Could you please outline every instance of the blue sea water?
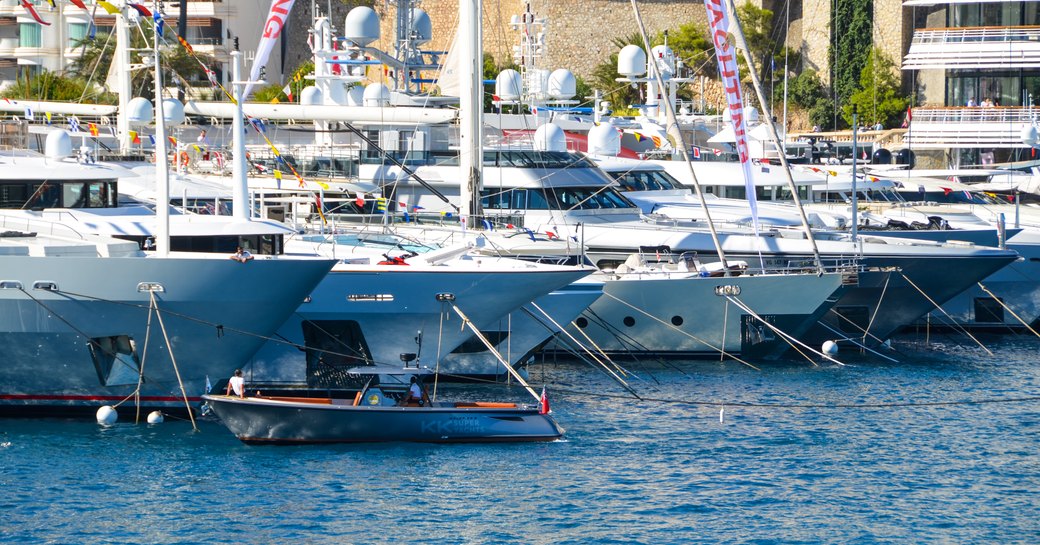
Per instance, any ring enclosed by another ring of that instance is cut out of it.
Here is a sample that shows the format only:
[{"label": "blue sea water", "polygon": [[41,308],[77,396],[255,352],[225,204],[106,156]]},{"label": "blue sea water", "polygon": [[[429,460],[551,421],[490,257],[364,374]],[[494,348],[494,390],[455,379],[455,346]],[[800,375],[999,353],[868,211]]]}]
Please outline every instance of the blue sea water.
[{"label": "blue sea water", "polygon": [[[565,440],[551,443],[492,445],[426,445],[398,444],[280,447],[242,445],[216,421],[201,421],[199,433],[180,420],[155,426],[134,425],[125,410],[120,423],[107,429],[85,420],[0,420],[0,543],[719,543],[1039,543],[1040,527],[1040,341],[1034,338],[984,339],[995,355],[951,337],[926,347],[913,338],[896,343],[898,363],[850,354],[839,354],[846,366],[791,361],[750,368],[735,362],[621,362],[634,373],[629,382],[646,401],[633,400],[602,373],[577,363],[547,363],[531,368],[532,382],[548,385],[555,417],[567,430]],[[452,395],[525,398],[516,387],[471,386],[445,388]]]}]

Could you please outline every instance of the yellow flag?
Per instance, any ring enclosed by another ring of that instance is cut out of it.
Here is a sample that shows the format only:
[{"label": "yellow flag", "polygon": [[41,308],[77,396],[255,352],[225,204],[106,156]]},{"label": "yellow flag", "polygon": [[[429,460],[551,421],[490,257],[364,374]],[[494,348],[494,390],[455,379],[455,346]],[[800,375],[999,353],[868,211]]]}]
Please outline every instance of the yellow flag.
[{"label": "yellow flag", "polygon": [[112,14],[118,14],[120,10],[116,6],[111,3],[104,0],[98,0],[97,5],[101,6],[107,13]]},{"label": "yellow flag", "polygon": [[201,148],[196,144],[193,144],[193,147],[196,152],[201,152]]},{"label": "yellow flag", "polygon": [[273,173],[275,179],[280,180],[282,180],[282,173],[281,171],[276,169]]}]

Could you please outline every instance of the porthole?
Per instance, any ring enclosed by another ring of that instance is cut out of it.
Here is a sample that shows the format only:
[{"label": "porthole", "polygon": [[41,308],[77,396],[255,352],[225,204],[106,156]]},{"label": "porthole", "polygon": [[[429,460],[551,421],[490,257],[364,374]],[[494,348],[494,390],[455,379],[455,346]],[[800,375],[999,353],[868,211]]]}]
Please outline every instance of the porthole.
[{"label": "porthole", "polygon": [[588,320],[584,317],[578,317],[575,321],[575,323],[578,327],[583,329],[587,327],[588,325]]},{"label": "porthole", "polygon": [[672,316],[671,321],[672,325],[677,327],[682,325],[684,322],[683,318],[680,316]]},{"label": "porthole", "polygon": [[626,316],[623,320],[624,325],[631,327],[635,325],[635,320],[634,318],[630,316]]}]

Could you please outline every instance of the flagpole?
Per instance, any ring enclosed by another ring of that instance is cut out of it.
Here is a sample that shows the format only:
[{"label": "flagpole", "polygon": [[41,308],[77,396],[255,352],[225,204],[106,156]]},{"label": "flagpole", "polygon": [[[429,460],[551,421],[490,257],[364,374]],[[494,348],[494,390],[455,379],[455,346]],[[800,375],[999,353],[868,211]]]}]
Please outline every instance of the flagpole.
[{"label": "flagpole", "polygon": [[[157,27],[153,31],[153,53],[155,57],[154,68],[154,82],[156,154],[156,217],[157,225],[155,241],[157,255],[164,257],[168,256],[170,251],[170,220],[169,205],[170,201],[168,159],[166,148],[166,139],[163,97],[162,68],[159,53],[160,36]],[[120,134],[121,150],[126,151],[121,144],[129,138],[129,132]],[[122,24],[125,31],[125,22],[120,23],[125,16],[125,12],[121,12],[117,19],[117,25]],[[128,128],[128,116],[121,109],[120,118],[126,120]],[[158,2],[153,2],[153,9],[158,10]],[[128,65],[124,65],[120,68],[129,69]]]},{"label": "flagpole", "polygon": [[236,114],[233,120],[233,166],[233,218],[248,221],[249,216],[246,204],[246,197],[248,190],[248,181],[246,168],[243,113],[242,101],[243,97],[243,83],[241,79],[241,52],[238,48],[236,39],[236,47],[230,54],[232,58],[232,86],[236,107]]}]

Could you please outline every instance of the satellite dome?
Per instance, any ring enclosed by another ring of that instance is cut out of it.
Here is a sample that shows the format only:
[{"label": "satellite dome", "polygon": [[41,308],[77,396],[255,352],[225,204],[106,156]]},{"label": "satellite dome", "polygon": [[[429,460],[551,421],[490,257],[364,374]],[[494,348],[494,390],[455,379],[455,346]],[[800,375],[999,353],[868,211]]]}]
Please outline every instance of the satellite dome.
[{"label": "satellite dome", "polygon": [[135,97],[129,101],[127,109],[128,111],[127,116],[131,125],[148,125],[154,120],[154,112],[152,103],[148,99],[141,97]]},{"label": "satellite dome", "polygon": [[570,99],[576,95],[576,79],[572,72],[566,69],[556,69],[548,76],[547,93],[551,99],[564,100]]},{"label": "satellite dome", "polygon": [[1032,125],[1024,127],[1021,132],[1021,140],[1026,144],[1030,146],[1035,146],[1040,140],[1040,133],[1036,127]]},{"label": "satellite dome", "polygon": [[390,100],[390,91],[388,87],[381,83],[372,83],[365,87],[363,94],[363,106],[384,106],[389,104]]},{"label": "satellite dome", "polygon": [[425,10],[418,8],[411,9],[411,18],[412,28],[414,29],[413,42],[416,45],[422,45],[428,43],[432,38],[432,25],[431,18]]},{"label": "satellite dome", "polygon": [[618,73],[623,76],[628,77],[639,77],[646,73],[646,64],[647,60],[645,51],[641,47],[631,44],[625,46],[620,52],[618,56]]},{"label": "satellite dome", "polygon": [[621,147],[621,136],[619,130],[615,127],[606,123],[592,127],[588,132],[587,138],[588,148],[588,153],[593,155],[616,156],[619,154]]},{"label": "satellite dome", "polygon": [[323,94],[321,90],[314,86],[305,86],[300,93],[300,105],[319,105],[323,104]]},{"label": "satellite dome", "polygon": [[50,158],[58,159],[72,155],[72,143],[70,135],[63,129],[54,129],[47,133],[45,144],[45,155]]},{"label": "satellite dome", "polygon": [[546,123],[538,128],[535,132],[534,137],[534,145],[535,149],[543,151],[552,151],[563,152],[567,151],[567,141],[565,133],[558,125],[551,123]]},{"label": "satellite dome", "polygon": [[516,101],[520,99],[522,90],[522,80],[520,75],[517,71],[510,69],[506,69],[499,73],[496,79],[495,89],[495,93],[501,101]]},{"label": "satellite dome", "polygon": [[366,46],[380,37],[380,22],[378,16],[374,10],[366,6],[354,7],[347,15],[344,24],[344,37],[353,42],[359,46]]},{"label": "satellite dome", "polygon": [[163,100],[163,116],[166,125],[179,125],[185,122],[185,116],[184,105],[178,100],[174,98],[167,98]]}]

